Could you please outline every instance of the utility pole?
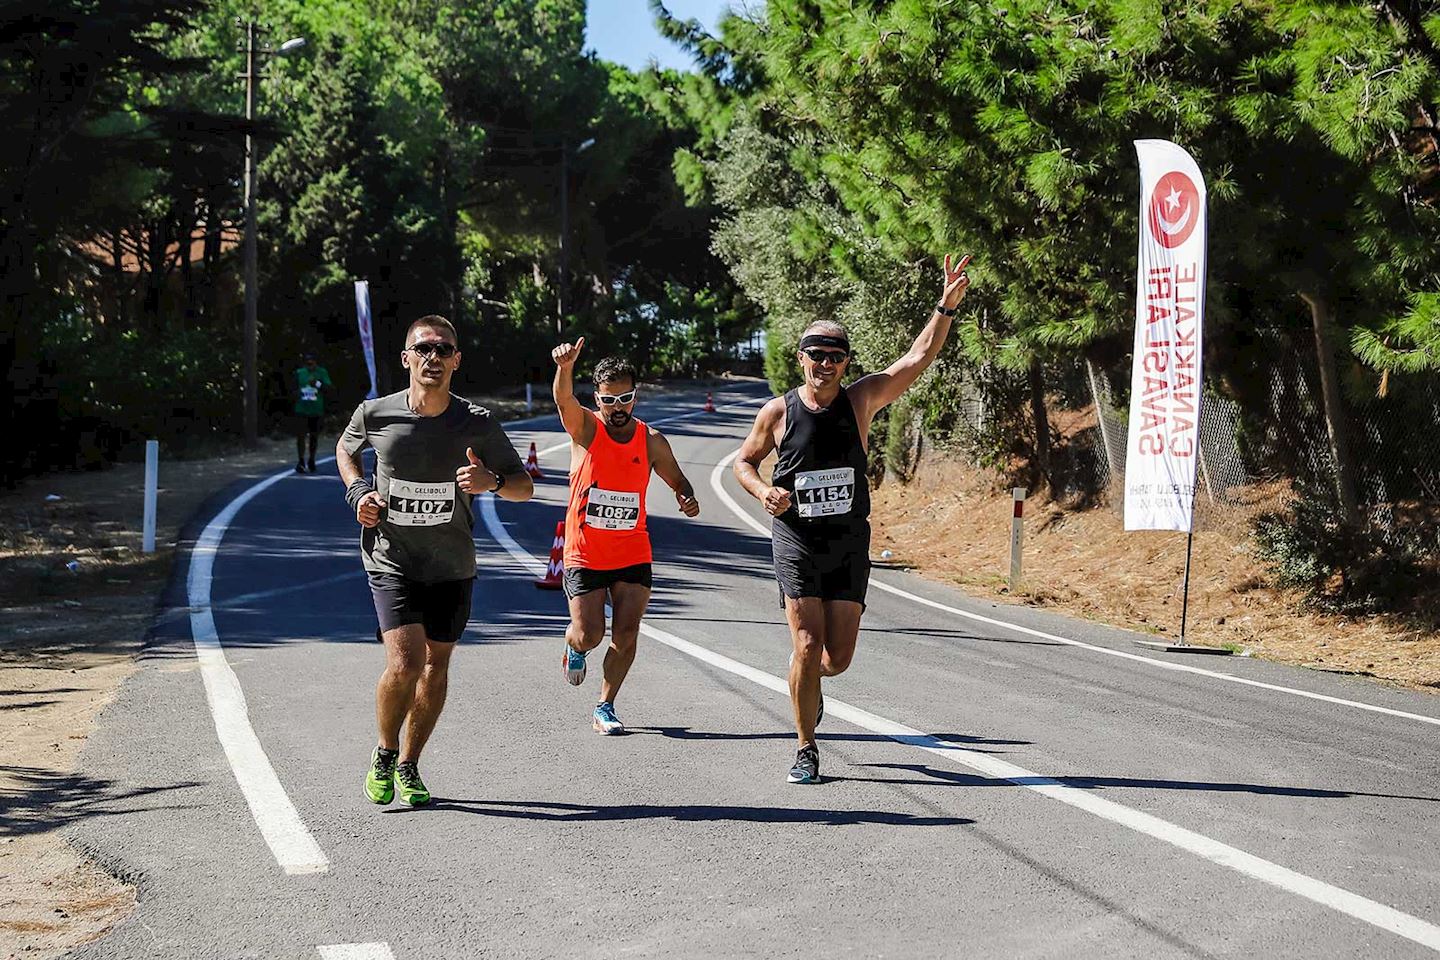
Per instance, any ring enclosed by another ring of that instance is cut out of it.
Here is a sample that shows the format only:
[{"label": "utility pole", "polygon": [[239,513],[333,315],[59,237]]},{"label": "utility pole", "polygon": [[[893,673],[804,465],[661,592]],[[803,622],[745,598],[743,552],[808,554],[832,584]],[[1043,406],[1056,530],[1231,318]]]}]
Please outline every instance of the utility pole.
[{"label": "utility pole", "polygon": [[565,311],[565,296],[568,273],[568,234],[569,230],[568,185],[569,181],[568,166],[568,140],[562,139],[561,144],[559,207],[560,211],[559,260],[559,273],[557,283],[557,334],[563,334]]},{"label": "utility pole", "polygon": [[[565,301],[568,278],[569,190],[569,152],[568,139],[562,138],[560,147],[561,157],[559,166],[560,176],[559,204],[560,209],[559,260],[559,274],[557,286],[557,333],[562,334],[566,308]],[[576,149],[577,154],[582,153],[596,143],[595,138],[591,137],[580,143]]]},{"label": "utility pole", "polygon": [[257,73],[257,24],[252,20],[247,23],[245,114],[248,129],[245,136],[244,205],[245,227],[243,246],[243,263],[245,294],[243,340],[243,391],[244,411],[243,426],[245,443],[252,447],[258,442],[258,289],[258,260],[256,210],[257,164],[255,137],[252,130],[256,111]]}]

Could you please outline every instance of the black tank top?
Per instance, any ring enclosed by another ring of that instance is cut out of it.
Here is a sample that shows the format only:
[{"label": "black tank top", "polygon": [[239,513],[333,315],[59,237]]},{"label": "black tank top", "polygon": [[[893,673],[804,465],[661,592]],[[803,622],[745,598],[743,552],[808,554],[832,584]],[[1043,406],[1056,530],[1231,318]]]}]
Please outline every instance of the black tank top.
[{"label": "black tank top", "polygon": [[792,506],[776,520],[803,534],[835,535],[868,527],[870,499],[866,474],[867,458],[856,417],[846,389],[842,389],[829,407],[816,412],[808,408],[795,389],[785,394],[786,424],[772,481],[775,486],[792,491]]}]

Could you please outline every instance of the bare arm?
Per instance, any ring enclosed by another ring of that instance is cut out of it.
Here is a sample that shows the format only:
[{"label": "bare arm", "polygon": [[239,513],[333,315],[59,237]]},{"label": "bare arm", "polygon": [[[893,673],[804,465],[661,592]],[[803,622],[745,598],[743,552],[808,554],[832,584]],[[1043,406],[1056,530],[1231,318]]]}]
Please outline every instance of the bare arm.
[{"label": "bare arm", "polygon": [[697,516],[700,511],[699,504],[694,495],[693,487],[683,472],[666,438],[657,430],[649,427],[647,439],[647,451],[654,471],[676,494],[677,504],[683,513],[689,517]]},{"label": "bare arm", "polygon": [[335,452],[336,462],[341,482],[347,488],[356,480],[362,478],[363,472],[359,453],[352,454],[346,450],[343,438],[337,442]]},{"label": "bare arm", "polygon": [[503,474],[505,481],[503,486],[496,492],[496,496],[514,502],[522,502],[530,500],[533,496],[534,490],[533,478],[523,469],[517,472]]},{"label": "bare arm", "polygon": [[[359,452],[353,453],[347,451],[343,435],[336,447],[336,461],[340,477],[348,492],[351,484],[364,478]],[[357,522],[366,527],[374,527],[380,522],[381,512],[384,503],[377,492],[370,490],[354,504]]]},{"label": "bare arm", "polygon": [[778,397],[767,402],[758,413],[751,431],[742,444],[733,466],[734,475],[745,490],[762,503],[771,515],[779,515],[790,507],[791,492],[766,483],[759,473],[759,466],[775,448],[775,434],[783,421],[785,412],[784,397]]},{"label": "bare arm", "polygon": [[[882,409],[900,397],[933,362],[944,345],[951,327],[952,319],[937,308],[908,351],[881,372],[865,376],[849,387],[847,391],[859,417],[865,425]],[[972,258],[968,255],[963,257],[952,267],[951,255],[945,255],[945,283],[940,304],[947,310],[954,310],[963,299],[970,283],[964,271]]]},{"label": "bare arm", "polygon": [[563,426],[574,442],[586,448],[594,437],[595,421],[573,395],[573,375],[575,363],[584,344],[583,336],[575,344],[563,343],[552,350],[552,358],[557,366],[553,382],[552,392]]}]

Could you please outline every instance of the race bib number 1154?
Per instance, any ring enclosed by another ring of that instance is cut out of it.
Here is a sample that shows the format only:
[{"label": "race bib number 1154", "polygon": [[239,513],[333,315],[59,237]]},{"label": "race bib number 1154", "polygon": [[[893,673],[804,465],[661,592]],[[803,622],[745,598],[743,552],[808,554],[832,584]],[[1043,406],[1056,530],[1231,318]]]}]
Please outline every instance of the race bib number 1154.
[{"label": "race bib number 1154", "polygon": [[843,515],[851,512],[855,490],[855,470],[849,467],[803,472],[795,475],[794,500],[799,517],[806,518]]}]

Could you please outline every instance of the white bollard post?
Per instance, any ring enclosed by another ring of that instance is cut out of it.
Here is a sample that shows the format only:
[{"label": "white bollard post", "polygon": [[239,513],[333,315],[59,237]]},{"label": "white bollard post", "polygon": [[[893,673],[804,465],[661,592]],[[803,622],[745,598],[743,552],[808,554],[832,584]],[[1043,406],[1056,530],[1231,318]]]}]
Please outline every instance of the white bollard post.
[{"label": "white bollard post", "polygon": [[1023,535],[1022,531],[1024,502],[1027,492],[1025,487],[1012,488],[1013,509],[1010,541],[1011,553],[1009,588],[1011,594],[1017,593],[1021,579]]},{"label": "white bollard post", "polygon": [[146,553],[154,553],[156,546],[156,519],[158,472],[158,441],[149,439],[146,443],[143,531],[142,550]]},{"label": "white bollard post", "polygon": [[526,412],[529,413],[533,412],[533,404],[532,383],[527,382],[525,386],[526,400]]}]

